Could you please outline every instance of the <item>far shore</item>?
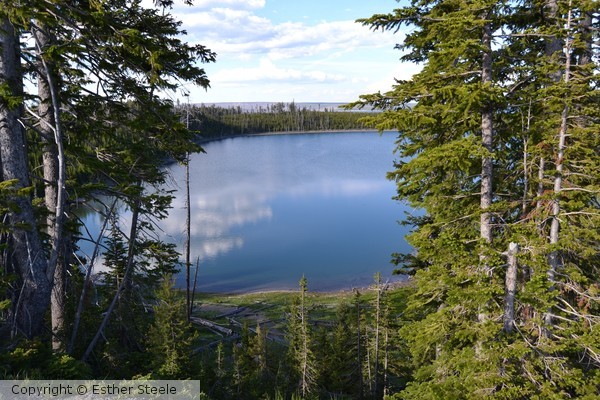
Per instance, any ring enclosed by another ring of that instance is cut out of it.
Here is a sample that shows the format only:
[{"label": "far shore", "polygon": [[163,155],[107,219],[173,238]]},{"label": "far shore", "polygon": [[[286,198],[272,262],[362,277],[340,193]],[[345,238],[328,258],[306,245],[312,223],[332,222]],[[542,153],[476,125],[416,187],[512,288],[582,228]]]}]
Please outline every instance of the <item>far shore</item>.
[{"label": "far shore", "polygon": [[[295,131],[284,131],[268,132],[252,133],[234,134],[210,137],[204,137],[199,134],[198,144],[205,144],[211,142],[234,138],[241,137],[264,136],[286,135],[305,134],[324,134],[347,133],[383,133],[376,129],[348,129],[346,130],[317,130]],[[397,132],[394,130],[386,130],[382,132]]]}]

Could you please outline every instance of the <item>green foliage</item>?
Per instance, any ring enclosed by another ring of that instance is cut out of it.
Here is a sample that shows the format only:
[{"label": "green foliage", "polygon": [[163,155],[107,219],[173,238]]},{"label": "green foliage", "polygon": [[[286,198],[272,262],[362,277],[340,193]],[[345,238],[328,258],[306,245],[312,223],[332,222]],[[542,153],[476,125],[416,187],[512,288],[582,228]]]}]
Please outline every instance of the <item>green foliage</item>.
[{"label": "green foliage", "polygon": [[49,345],[38,341],[23,341],[12,351],[0,354],[0,371],[5,379],[88,379],[92,377],[92,372],[86,364],[67,355],[53,353]]},{"label": "green foliage", "polygon": [[[78,236],[72,231],[76,218],[70,205],[93,204],[92,199],[118,198],[141,213],[139,235],[125,243],[118,234],[110,244],[119,259],[107,257],[116,267],[116,276],[123,273],[125,248],[135,247],[137,252],[133,254],[137,293],[142,295],[131,302],[133,296],[120,303],[121,311],[128,309],[135,318],[129,318],[120,311],[118,327],[108,334],[121,331],[105,350],[113,347],[96,367],[106,361],[108,366],[127,365],[120,356],[139,346],[140,329],[144,327],[143,304],[151,294],[156,276],[175,270],[177,255],[174,247],[152,239],[154,219],[164,218],[172,200],[170,194],[154,188],[165,181],[165,163],[173,160],[182,161],[191,152],[202,150],[195,142],[196,135],[183,125],[172,104],[156,95],[163,90],[176,90],[184,82],[206,87],[210,84],[201,64],[215,61],[215,54],[203,45],[189,45],[182,40],[181,24],[168,11],[173,2],[165,1],[148,8],[139,1],[77,2],[59,0],[48,2],[33,1],[26,5],[4,3],[0,16],[15,33],[19,42],[30,41],[35,32],[42,32],[49,42],[13,49],[21,58],[19,76],[9,82],[0,82],[1,102],[17,112],[20,123],[26,128],[27,145],[24,157],[29,163],[29,173],[35,185],[31,190],[21,189],[16,194],[11,182],[2,182],[0,212],[15,210],[14,195],[27,195],[26,201],[46,207],[43,200],[45,186],[54,184],[53,179],[42,175],[54,138],[51,132],[61,133],[65,149],[66,179],[65,193],[70,197],[64,214],[67,220],[63,234],[70,242],[60,246],[60,260],[68,264]],[[96,330],[102,311],[95,307],[91,313],[84,313],[85,323],[74,344],[78,351]],[[48,104],[49,98],[23,82],[47,83],[61,108],[40,119],[42,102]],[[112,297],[114,286],[100,289],[100,304]],[[73,303],[78,293],[67,291],[65,295],[71,311],[75,310]],[[69,289],[77,287],[79,274],[72,270],[74,278],[66,284]],[[47,230],[46,223],[34,228],[31,223],[27,227],[14,224],[13,228]],[[12,255],[11,242],[3,236],[1,246]],[[45,313],[41,310],[34,323],[40,326]],[[19,285],[28,280],[26,275],[15,281]],[[45,222],[48,212],[36,216]],[[38,260],[46,259],[47,254],[36,254]],[[8,301],[2,298],[0,302],[4,308]],[[19,293],[19,287],[15,284],[14,293]]]},{"label": "green foliage", "polygon": [[187,318],[187,314],[185,310],[185,301],[179,292],[174,290],[171,278],[167,276],[163,280],[162,285],[156,294],[157,304],[154,308],[154,320],[148,332],[148,351],[152,358],[152,376],[156,379],[183,379],[190,378],[193,372],[192,361],[190,355],[195,335]]},{"label": "green foliage", "polygon": [[[597,15],[590,1],[558,1],[553,12],[552,2],[501,3],[482,0],[469,2],[443,1],[414,1],[387,14],[380,14],[360,21],[374,29],[396,30],[406,25],[411,28],[400,48],[405,51],[402,60],[422,63],[423,69],[409,80],[399,81],[389,93],[364,95],[359,102],[383,110],[367,120],[373,127],[399,130],[397,167],[388,176],[397,183],[398,197],[426,214],[408,219],[414,230],[406,237],[415,250],[413,254],[395,254],[395,260],[414,275],[415,291],[408,304],[400,334],[410,355],[412,380],[397,398],[557,398],[598,395],[599,380],[593,372],[599,367],[598,342],[588,336],[597,327],[598,303],[592,293],[598,285],[598,227],[600,220],[598,197],[598,135],[589,136],[589,129],[599,129],[597,60]],[[506,317],[506,250],[511,242],[519,245],[515,316],[509,332],[501,324]],[[484,161],[492,159],[492,205],[483,209]],[[489,147],[483,143],[483,120],[491,115],[494,137]],[[489,213],[493,240],[482,240],[483,214]],[[494,45],[486,47],[486,32],[493,32]],[[553,267],[548,259],[559,254],[561,262]],[[566,131],[566,145],[561,147],[557,138]],[[559,233],[551,231],[558,221]]]},{"label": "green foliage", "polygon": [[309,305],[307,301],[307,279],[303,276],[299,282],[300,290],[298,295],[294,300],[290,308],[287,331],[287,336],[289,344],[288,355],[293,374],[292,382],[296,381],[295,386],[297,391],[304,397],[308,396],[316,392],[316,385],[318,378],[318,369],[313,348],[313,342],[314,340],[309,322]]}]

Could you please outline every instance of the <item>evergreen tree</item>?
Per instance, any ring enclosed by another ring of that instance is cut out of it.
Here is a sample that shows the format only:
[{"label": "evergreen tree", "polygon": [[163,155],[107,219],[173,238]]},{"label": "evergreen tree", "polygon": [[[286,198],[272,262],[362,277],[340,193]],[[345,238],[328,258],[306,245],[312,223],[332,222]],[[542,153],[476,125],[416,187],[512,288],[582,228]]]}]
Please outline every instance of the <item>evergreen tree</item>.
[{"label": "evergreen tree", "polygon": [[154,308],[154,320],[148,332],[148,352],[152,358],[152,376],[161,379],[185,379],[193,376],[192,360],[190,356],[192,344],[195,338],[195,333],[187,319],[185,299],[181,297],[179,292],[173,289],[173,283],[171,278],[165,277],[156,295],[158,304]]},{"label": "evergreen tree", "polygon": [[[45,248],[30,196],[14,197],[19,206],[9,211],[10,221],[15,227],[8,242],[12,249],[7,265],[19,275],[19,284],[15,291],[11,320],[14,333],[31,337],[40,334],[52,290],[56,286],[52,312],[55,335],[65,327],[64,303],[65,289],[64,267],[68,266],[71,244],[63,246],[64,238],[71,237],[67,227],[74,224],[62,217],[75,218],[66,205],[67,193],[77,193],[76,197],[90,198],[107,194],[120,198],[141,214],[162,217],[172,197],[159,192],[153,194],[143,191],[164,182],[163,164],[167,158],[183,160],[188,153],[200,149],[193,141],[194,137],[181,123],[172,109],[173,104],[158,97],[160,91],[176,89],[180,83],[187,81],[207,88],[208,82],[205,72],[196,62],[214,62],[215,54],[201,45],[190,46],[180,40],[180,23],[167,12],[172,1],[156,2],[157,8],[144,8],[140,1],[80,2],[61,0],[46,2],[34,0],[26,4],[3,2],[0,8],[2,51],[0,62],[1,112],[4,123],[0,132],[3,179],[16,179],[18,187],[46,187],[45,201],[49,214],[48,222],[49,246]],[[27,93],[26,78],[38,83],[37,93]],[[20,46],[20,41],[34,37],[34,48]],[[163,247],[161,258],[165,261],[173,251]],[[26,267],[30,254],[34,254],[32,268]],[[155,252],[156,247],[148,242],[144,249]],[[144,230],[151,224],[141,218]],[[63,344],[57,341],[54,348],[62,350]]]},{"label": "evergreen tree", "polygon": [[233,374],[233,383],[236,388],[236,398],[249,398],[252,391],[253,375],[254,371],[251,342],[249,329],[247,323],[245,323],[242,330],[240,340],[234,348],[233,355],[234,359]]},{"label": "evergreen tree", "polygon": [[[16,196],[10,200],[15,205],[8,210],[7,217],[11,227],[10,238],[10,257],[4,260],[9,268],[19,276],[19,290],[14,291],[14,298],[10,318],[11,336],[23,336],[31,338],[41,334],[45,313],[49,305],[52,288],[52,276],[48,274],[48,258],[45,252],[41,236],[38,230],[31,196]],[[24,85],[20,57],[21,28],[13,22],[28,15],[25,11],[19,12],[5,1],[0,6],[0,121],[0,155],[2,170],[2,180],[12,181],[17,189],[29,188],[31,180],[29,175],[28,156],[23,126],[20,122],[23,116],[24,104]]]},{"label": "evergreen tree", "polygon": [[344,302],[339,305],[336,315],[335,324],[331,333],[331,338],[327,340],[328,346],[320,348],[319,355],[327,360],[323,368],[328,376],[328,381],[325,385],[327,392],[342,395],[351,395],[355,397],[359,397],[360,391],[358,384],[358,376],[361,370],[360,365],[357,365],[356,318],[354,314],[354,310],[350,304]]},{"label": "evergreen tree", "polygon": [[299,283],[300,289],[299,295],[295,297],[291,306],[287,329],[289,345],[288,356],[289,362],[292,367],[297,383],[295,389],[304,398],[308,397],[316,392],[317,374],[318,369],[316,365],[316,361],[312,346],[313,339],[310,325],[307,298],[307,279],[303,276]]},{"label": "evergreen tree", "polygon": [[597,322],[597,303],[591,302],[598,284],[598,150],[598,123],[598,76],[590,72],[596,70],[597,37],[598,6],[587,0],[509,3],[486,1],[440,1],[416,1],[389,14],[376,15],[361,22],[375,29],[394,30],[406,25],[412,28],[400,48],[406,51],[402,60],[422,63],[423,69],[409,80],[398,81],[391,92],[363,96],[359,103],[374,105],[384,111],[368,120],[380,129],[399,129],[398,152],[400,158],[389,177],[397,182],[398,198],[425,212],[423,216],[409,218],[415,228],[408,238],[416,253],[397,258],[415,271],[415,291],[407,310],[412,320],[400,331],[412,356],[414,379],[400,395],[404,398],[508,398],[592,396],[597,393],[599,360],[594,349],[600,344],[592,333]]}]

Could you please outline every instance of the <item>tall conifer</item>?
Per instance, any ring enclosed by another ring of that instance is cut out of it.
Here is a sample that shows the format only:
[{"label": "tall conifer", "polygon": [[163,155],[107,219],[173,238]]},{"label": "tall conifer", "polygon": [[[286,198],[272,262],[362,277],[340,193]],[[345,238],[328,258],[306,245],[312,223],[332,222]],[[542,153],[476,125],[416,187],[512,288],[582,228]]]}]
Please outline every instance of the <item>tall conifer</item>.
[{"label": "tall conifer", "polygon": [[401,329],[413,358],[415,379],[402,394],[403,398],[553,397],[590,395],[597,392],[600,341],[593,333],[598,322],[598,246],[599,206],[598,63],[597,29],[600,15],[593,1],[582,0],[537,2],[441,1],[413,1],[410,5],[360,21],[374,29],[394,30],[406,25],[412,29],[399,48],[405,51],[402,60],[421,63],[424,68],[407,81],[398,81],[390,93],[364,95],[358,103],[375,105],[384,111],[369,120],[380,129],[399,129],[397,153],[400,157],[389,177],[397,182],[399,198],[424,211],[424,215],[410,219],[415,228],[408,238],[416,253],[402,259],[416,269],[415,290],[407,311],[413,320]]}]

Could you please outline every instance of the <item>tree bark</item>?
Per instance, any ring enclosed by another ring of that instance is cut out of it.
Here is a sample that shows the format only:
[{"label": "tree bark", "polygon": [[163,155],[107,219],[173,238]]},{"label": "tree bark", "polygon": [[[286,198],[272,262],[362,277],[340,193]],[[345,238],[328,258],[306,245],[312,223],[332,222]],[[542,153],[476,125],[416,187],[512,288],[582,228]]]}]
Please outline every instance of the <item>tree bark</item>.
[{"label": "tree bark", "polygon": [[507,255],[508,261],[508,265],[505,280],[505,286],[506,290],[505,297],[504,318],[503,323],[505,333],[511,333],[514,325],[514,305],[517,285],[518,265],[517,254],[519,250],[518,243],[510,242]]},{"label": "tree bark", "polygon": [[194,308],[194,301],[197,284],[197,280],[199,269],[199,257],[197,257],[196,264],[194,279],[192,289],[190,305],[190,317],[193,312]]},{"label": "tree bark", "polygon": [[[190,179],[189,175],[190,169],[189,170],[190,157],[189,152],[186,157],[186,162],[185,169],[186,173],[185,177],[186,193],[186,231],[185,254],[186,280],[186,313],[188,321],[190,320],[192,308],[190,289],[190,270],[191,266],[190,262],[191,230],[191,212],[190,205],[191,207],[190,194]],[[188,98],[188,103],[186,106],[186,129],[189,129],[189,96]]]},{"label": "tree bark", "polygon": [[[9,212],[9,222],[11,226],[12,252],[11,261],[18,273],[22,285],[11,310],[12,328],[12,335],[21,334],[31,339],[41,333],[45,314],[50,301],[51,283],[47,277],[47,259],[44,253],[40,236],[37,230],[32,202],[29,196],[21,195],[12,199],[17,207]],[[0,20],[0,83],[6,84],[10,94],[0,100],[0,151],[2,162],[2,171],[4,180],[15,180],[17,188],[30,187],[26,145],[23,128],[19,121],[22,114],[23,84],[20,68],[19,41],[14,28],[7,18]]]},{"label": "tree bark", "polygon": [[374,352],[374,365],[373,369],[374,375],[373,374],[374,380],[373,390],[372,394],[374,398],[377,398],[378,393],[379,379],[379,352],[380,336],[381,314],[382,288],[380,272],[375,275],[376,292],[377,291],[375,302],[375,329]]},{"label": "tree bark", "polygon": [[[550,230],[550,245],[553,247],[548,257],[549,268],[547,273],[549,281],[553,284],[556,280],[556,273],[561,265],[561,261],[559,251],[555,248],[559,240],[560,223],[559,216],[561,210],[559,197],[562,190],[562,183],[564,167],[564,156],[566,145],[566,140],[569,111],[568,105],[565,103],[561,115],[561,123],[558,136],[558,150],[556,155],[555,168],[555,175],[553,191],[554,196],[552,203],[552,218]],[[565,59],[564,80],[565,84],[569,84],[571,69],[571,44],[568,34],[564,44]],[[552,311],[550,310],[545,317],[546,324],[550,326],[553,324]],[[570,30],[571,26],[571,18],[572,12],[569,8],[567,23],[567,29]]]},{"label": "tree bark", "polygon": [[190,262],[191,230],[191,211],[190,207],[191,203],[190,198],[190,186],[189,169],[190,157],[188,153],[186,161],[186,169],[185,167],[186,175],[186,237],[185,246],[185,256],[186,278],[186,313],[188,321],[190,320],[192,309],[190,282],[190,270],[191,266]]},{"label": "tree bark", "polygon": [[[481,142],[487,153],[482,159],[481,180],[480,207],[481,212],[480,221],[480,238],[488,245],[492,243],[493,235],[492,228],[491,213],[487,210],[492,206],[493,192],[493,161],[491,155],[493,151],[493,127],[492,106],[489,104],[484,104],[481,114]],[[492,34],[491,26],[487,23],[483,28],[482,42],[483,48],[481,82],[483,86],[492,85],[492,50],[491,46]],[[485,275],[490,275],[491,273],[485,252],[484,248],[480,254],[480,265]],[[481,305],[478,314],[478,322],[484,322],[488,318],[485,309],[486,305]],[[477,346],[477,352],[480,353],[480,342]]]},{"label": "tree bark", "polygon": [[60,122],[60,108],[57,96],[56,81],[51,63],[44,60],[46,50],[54,41],[43,25],[34,26],[33,31],[38,53],[37,71],[38,75],[39,117],[39,130],[43,147],[43,171],[45,187],[45,205],[48,210],[47,225],[47,231],[52,240],[52,250],[48,264],[48,279],[53,282],[52,288],[51,301],[52,346],[55,351],[64,350],[65,344],[64,338],[66,315],[65,307],[66,273],[66,267],[63,263],[59,263],[59,258],[64,255],[63,236],[65,193],[64,186],[66,181]]},{"label": "tree bark", "polygon": [[[491,213],[486,211],[492,205],[493,191],[493,161],[491,155],[493,151],[493,132],[492,109],[490,104],[485,105],[481,114],[481,124],[482,144],[489,154],[482,158],[481,184],[480,207],[482,211],[480,222],[480,237],[487,243],[491,243],[493,238],[491,219]],[[484,49],[482,64],[482,72],[481,81],[483,85],[490,85],[492,82],[492,54],[491,43],[492,35],[491,28],[488,24],[484,26],[483,33],[482,42]]]},{"label": "tree bark", "polygon": [[538,224],[540,231],[542,230],[542,218],[539,218],[539,211],[540,213],[543,203],[541,199],[544,193],[544,187],[545,165],[545,160],[544,156],[541,156],[539,161],[538,178],[538,184],[536,196],[538,200],[537,199],[536,205],[536,209],[538,212],[538,217],[539,219]]}]

